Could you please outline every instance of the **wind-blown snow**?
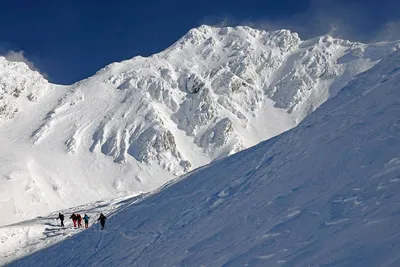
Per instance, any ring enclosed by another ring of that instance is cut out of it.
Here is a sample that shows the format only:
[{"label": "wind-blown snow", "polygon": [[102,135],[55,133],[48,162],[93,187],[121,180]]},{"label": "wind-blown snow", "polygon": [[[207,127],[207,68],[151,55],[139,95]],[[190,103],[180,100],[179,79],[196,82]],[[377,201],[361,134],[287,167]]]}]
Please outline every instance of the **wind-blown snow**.
[{"label": "wind-blown snow", "polygon": [[[258,145],[191,173],[185,178],[178,181],[109,218],[106,230],[102,232],[93,228],[50,248],[15,262],[11,266],[235,266],[400,266],[400,235],[398,231],[400,193],[400,52],[395,52],[370,70],[360,75],[340,91],[336,97],[328,101],[293,129]],[[82,249],[73,249],[78,244]]]},{"label": "wind-blown snow", "polygon": [[266,32],[245,27],[219,28],[203,26],[192,30],[165,51],[147,58],[139,57],[107,66],[92,77],[70,86],[50,85],[39,73],[31,71],[26,65],[0,58],[0,145],[0,209],[7,215],[0,218],[0,226],[69,207],[107,198],[151,191],[175,177],[256,144],[290,129],[330,97],[335,96],[340,89],[357,74],[369,69],[387,54],[398,48],[398,43],[360,44],[324,36],[302,42],[297,34],[286,30]]}]

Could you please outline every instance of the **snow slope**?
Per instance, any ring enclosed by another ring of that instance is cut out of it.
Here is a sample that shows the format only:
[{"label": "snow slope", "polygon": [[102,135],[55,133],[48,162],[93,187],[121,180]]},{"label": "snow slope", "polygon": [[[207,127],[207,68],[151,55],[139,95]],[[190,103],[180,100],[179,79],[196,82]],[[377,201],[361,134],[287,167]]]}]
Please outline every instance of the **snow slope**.
[{"label": "snow slope", "polygon": [[[400,52],[397,51],[368,71],[360,75],[340,91],[336,97],[328,101],[293,129],[258,145],[191,173],[185,178],[175,182],[109,218],[108,229],[102,232],[93,228],[61,243],[15,262],[11,266],[260,266],[400,266],[399,206],[400,200]],[[77,242],[85,249],[73,250]]]},{"label": "snow slope", "polygon": [[[83,217],[85,213],[90,217],[89,222],[89,228],[96,222],[98,217],[101,212],[111,215],[120,210],[130,205],[141,198],[141,196],[131,196],[127,197],[123,197],[111,200],[99,201],[81,206],[54,212],[45,216],[26,221],[21,222],[14,224],[0,227],[0,266],[3,266],[16,259],[27,255],[61,241],[84,230],[83,228],[74,228],[72,220],[68,217],[73,213],[79,213]],[[57,218],[59,212],[63,213],[65,217],[64,223],[65,227],[60,227],[60,222]]]},{"label": "snow slope", "polygon": [[53,211],[102,199],[151,191],[173,178],[190,170],[237,152],[290,129],[340,89],[357,74],[369,69],[383,57],[399,47],[399,43],[360,44],[325,36],[302,42],[297,34],[286,30],[266,32],[245,27],[219,28],[203,26],[192,30],[165,51],[147,58],[137,57],[107,66],[92,77],[70,86],[51,85],[39,74],[20,62],[10,62],[0,56],[0,203],[0,208],[6,216],[0,217],[0,226],[46,214]]}]

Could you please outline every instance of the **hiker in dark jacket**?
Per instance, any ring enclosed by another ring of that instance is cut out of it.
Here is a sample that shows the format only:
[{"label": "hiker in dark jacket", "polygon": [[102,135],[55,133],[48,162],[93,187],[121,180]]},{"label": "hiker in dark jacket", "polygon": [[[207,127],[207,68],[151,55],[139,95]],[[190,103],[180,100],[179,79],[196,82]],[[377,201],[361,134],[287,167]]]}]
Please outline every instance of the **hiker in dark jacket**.
[{"label": "hiker in dark jacket", "polygon": [[105,226],[106,216],[101,213],[98,219],[98,221],[100,221],[101,226],[101,230],[103,230]]},{"label": "hiker in dark jacket", "polygon": [[83,219],[85,223],[85,228],[88,228],[88,223],[90,218],[86,213],[83,218]]},{"label": "hiker in dark jacket", "polygon": [[64,219],[64,215],[60,213],[59,214],[59,215],[57,219],[60,219],[61,225],[63,228],[64,226],[64,222],[63,224]]},{"label": "hiker in dark jacket", "polygon": [[74,212],[70,217],[70,219],[74,220],[73,221],[74,227],[77,227],[77,216]]}]

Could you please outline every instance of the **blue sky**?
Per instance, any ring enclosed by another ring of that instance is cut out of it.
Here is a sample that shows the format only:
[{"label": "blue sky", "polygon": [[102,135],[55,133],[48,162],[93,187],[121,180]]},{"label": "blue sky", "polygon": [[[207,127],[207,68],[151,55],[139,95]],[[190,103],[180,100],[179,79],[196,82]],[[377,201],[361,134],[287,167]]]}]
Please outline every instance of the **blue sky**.
[{"label": "blue sky", "polygon": [[147,56],[163,50],[185,34],[188,30],[201,24],[230,26],[243,24],[263,29],[287,28],[299,32],[302,39],[329,32],[334,35],[354,40],[371,41],[399,38],[400,2],[396,0],[263,0],[219,0],[185,1],[179,0],[159,1],[155,0],[127,1],[116,0],[110,1],[73,1],[44,0],[40,1],[21,0],[9,1],[0,1],[2,9],[0,20],[0,54],[5,54],[9,51],[23,51],[26,58],[33,62],[36,67],[46,74],[51,81],[63,84],[69,84],[88,77],[109,63],[130,58],[137,55]]}]

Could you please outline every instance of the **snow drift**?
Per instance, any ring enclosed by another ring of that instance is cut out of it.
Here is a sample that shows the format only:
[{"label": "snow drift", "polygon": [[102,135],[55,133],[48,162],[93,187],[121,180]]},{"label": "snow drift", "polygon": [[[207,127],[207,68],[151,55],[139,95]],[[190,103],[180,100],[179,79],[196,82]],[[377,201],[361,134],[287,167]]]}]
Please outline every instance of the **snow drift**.
[{"label": "snow drift", "polygon": [[106,231],[99,231],[93,228],[50,248],[15,262],[11,266],[213,266],[398,266],[400,262],[400,236],[398,232],[400,193],[400,89],[400,52],[395,52],[370,70],[360,75],[341,90],[336,97],[328,101],[293,129],[258,145],[191,173],[138,203],[128,207],[109,219]]}]

